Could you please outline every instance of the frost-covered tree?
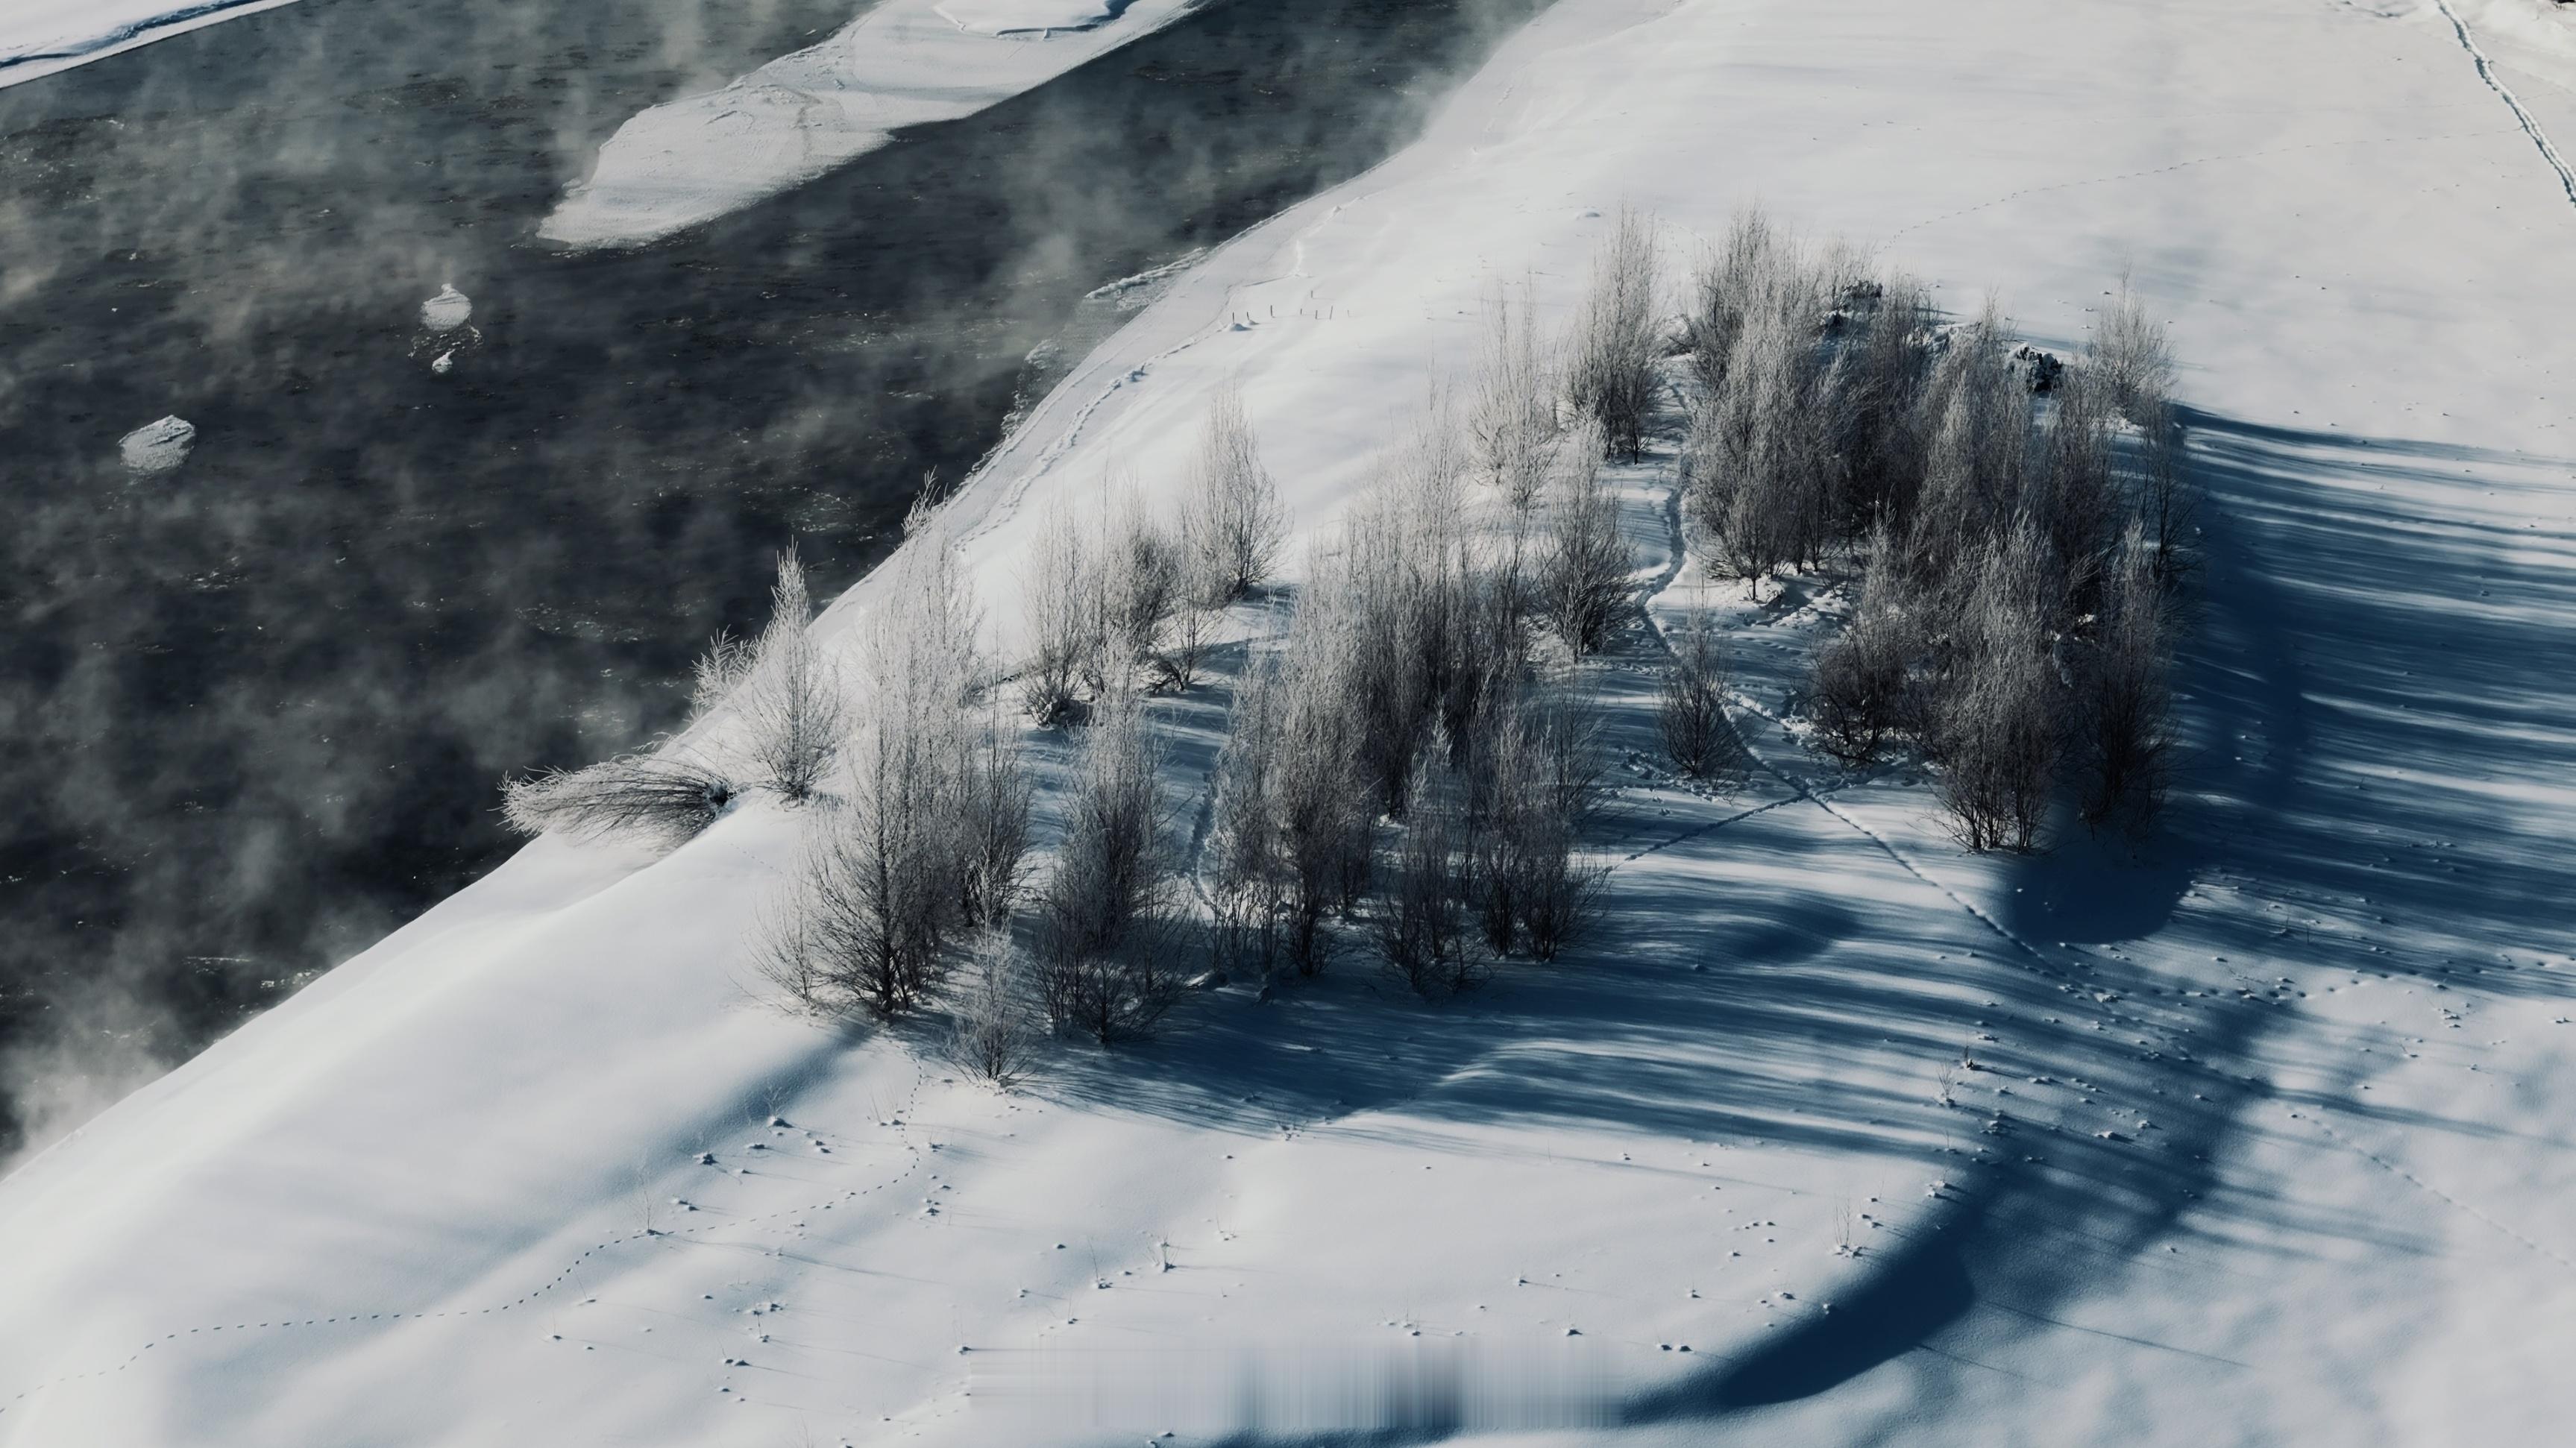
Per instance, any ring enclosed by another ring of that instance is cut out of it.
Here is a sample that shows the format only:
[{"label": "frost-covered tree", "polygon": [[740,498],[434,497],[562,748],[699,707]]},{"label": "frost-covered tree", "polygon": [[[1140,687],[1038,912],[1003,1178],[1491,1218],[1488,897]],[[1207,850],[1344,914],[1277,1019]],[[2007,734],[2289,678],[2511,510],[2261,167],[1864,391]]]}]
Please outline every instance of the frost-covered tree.
[{"label": "frost-covered tree", "polygon": [[1452,765],[1446,741],[1434,739],[1412,773],[1411,794],[1403,819],[1378,873],[1379,891],[1368,916],[1370,933],[1382,960],[1417,994],[1427,997],[1464,990],[1479,981],[1486,966],[1472,904],[1478,889],[1476,827],[1471,789],[1464,770]]},{"label": "frost-covered tree", "polygon": [[1529,285],[1496,289],[1486,301],[1484,341],[1469,420],[1479,472],[1498,489],[1513,511],[1525,513],[1534,505],[1555,470],[1566,440],[1558,418],[1559,372],[1549,349],[1542,344]]},{"label": "frost-covered tree", "polygon": [[810,798],[828,770],[848,725],[848,710],[837,672],[808,633],[812,610],[804,569],[793,550],[780,554],[769,623],[753,647],[753,656],[735,692],[743,723],[743,746],[761,782],[792,802]]},{"label": "frost-covered tree", "polygon": [[1934,708],[1934,753],[1940,768],[1939,792],[1958,838],[1972,850],[2030,851],[2036,846],[2061,756],[2063,703],[2047,634],[2044,542],[2026,525],[1985,549],[1980,587],[1952,625],[1959,636],[1940,680]]},{"label": "frost-covered tree", "polygon": [[1538,592],[1546,613],[1561,639],[1579,656],[1602,649],[1630,602],[1629,571],[1632,557],[1620,530],[1617,500],[1600,478],[1599,448],[1579,445],[1573,463],[1558,479],[1550,500],[1538,563]]},{"label": "frost-covered tree", "polygon": [[1817,747],[1848,766],[1871,762],[1907,728],[1913,716],[1909,667],[1917,646],[1917,624],[1904,593],[1904,581],[1890,533],[1883,525],[1872,533],[1861,578],[1859,599],[1847,626],[1817,650],[1810,672],[1809,693]]},{"label": "frost-covered tree", "polygon": [[1056,1028],[1084,1032],[1103,1044],[1150,1030],[1182,995],[1184,962],[1176,890],[1158,774],[1159,759],[1137,698],[1122,690],[1103,700],[1093,727],[1088,733],[1066,810],[1065,832],[1053,870],[1040,895],[1034,929],[1035,968],[1041,1001]]},{"label": "frost-covered tree", "polygon": [[952,1063],[971,1076],[1001,1090],[1009,1090],[1027,1077],[1039,1045],[1028,1019],[1026,961],[1005,930],[980,934],[964,950],[970,962],[953,1008],[947,1054]]},{"label": "frost-covered tree", "polygon": [[1248,595],[1271,575],[1286,538],[1288,519],[1275,482],[1263,464],[1239,389],[1227,384],[1212,399],[1181,510],[1181,542],[1200,573],[1212,581],[1217,600],[1230,603]]},{"label": "frost-covered tree", "polygon": [[765,946],[767,974],[809,1007],[830,1012],[860,1006],[880,1016],[899,1015],[927,1001],[949,969],[951,940],[1004,908],[1025,839],[1026,794],[1004,740],[977,730],[970,709],[978,687],[977,617],[952,545],[936,533],[912,541],[891,560],[877,603],[859,623],[864,702],[846,752],[852,782],[847,799],[809,833],[803,860]]},{"label": "frost-covered tree", "polygon": [[1656,363],[1662,349],[1658,302],[1660,259],[1652,220],[1630,208],[1622,207],[1593,261],[1585,294],[1566,353],[1565,391],[1575,414],[1593,419],[1608,455],[1632,459],[1642,456],[1644,431],[1657,385]]},{"label": "frost-covered tree", "polygon": [[1096,559],[1085,532],[1061,502],[1046,510],[1023,592],[1029,652],[1019,680],[1022,703],[1040,727],[1054,727],[1074,721],[1080,714],[1082,677],[1104,648]]},{"label": "frost-covered tree", "polygon": [[1480,922],[1487,946],[1498,953],[1522,952],[1549,961],[1599,915],[1608,868],[1581,855],[1579,833],[1596,815],[1602,802],[1602,769],[1596,723],[1590,712],[1558,693],[1527,697],[1514,710],[1494,716],[1479,754],[1480,825],[1475,835],[1475,868]]}]

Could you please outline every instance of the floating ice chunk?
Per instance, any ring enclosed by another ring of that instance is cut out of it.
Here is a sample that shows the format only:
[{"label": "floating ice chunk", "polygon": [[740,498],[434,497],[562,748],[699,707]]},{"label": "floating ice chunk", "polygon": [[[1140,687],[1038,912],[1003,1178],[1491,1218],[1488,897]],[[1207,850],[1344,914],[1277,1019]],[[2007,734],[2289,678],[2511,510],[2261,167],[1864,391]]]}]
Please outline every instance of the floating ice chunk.
[{"label": "floating ice chunk", "polygon": [[130,432],[120,439],[120,452],[126,467],[139,474],[158,474],[174,470],[184,461],[192,446],[196,431],[192,424],[175,416],[168,416]]},{"label": "floating ice chunk", "polygon": [[431,331],[442,333],[452,331],[464,325],[470,317],[472,309],[470,299],[451,285],[444,285],[438,294],[421,304],[420,313],[422,325]]},{"label": "floating ice chunk", "polygon": [[444,376],[452,370],[455,354],[454,349],[442,353],[431,362],[431,369],[434,374]]}]

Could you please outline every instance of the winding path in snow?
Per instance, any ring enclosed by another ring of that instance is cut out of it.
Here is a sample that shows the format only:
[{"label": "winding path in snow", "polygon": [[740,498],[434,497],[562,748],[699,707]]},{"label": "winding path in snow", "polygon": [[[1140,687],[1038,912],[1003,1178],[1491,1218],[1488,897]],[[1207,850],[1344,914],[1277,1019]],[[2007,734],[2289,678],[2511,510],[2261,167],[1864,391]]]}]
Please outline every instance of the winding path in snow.
[{"label": "winding path in snow", "polygon": [[2569,202],[2576,206],[2576,172],[2561,155],[2544,129],[2497,73],[2493,64],[2465,23],[2447,0],[2434,0],[2436,7],[2450,24],[2459,43],[2471,57],[2481,80],[2502,99],[2514,115],[2521,128],[2556,174]]}]

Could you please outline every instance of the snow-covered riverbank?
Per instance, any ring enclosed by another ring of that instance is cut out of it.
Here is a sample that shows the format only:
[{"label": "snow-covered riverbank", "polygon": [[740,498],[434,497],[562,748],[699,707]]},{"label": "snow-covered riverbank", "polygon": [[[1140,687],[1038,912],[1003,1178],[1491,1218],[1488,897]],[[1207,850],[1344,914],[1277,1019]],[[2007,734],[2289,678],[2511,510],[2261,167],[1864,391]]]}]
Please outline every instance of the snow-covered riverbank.
[{"label": "snow-covered riverbank", "polygon": [[[845,1040],[762,1007],[747,940],[794,847],[795,816],[755,804],[663,860],[551,839],[0,1182],[0,1443],[995,1441],[990,1398],[1107,1361],[1178,1382],[1210,1362],[1309,1364],[1320,1396],[1287,1425],[1403,1421],[1372,1388],[1463,1351],[1537,1386],[1484,1420],[1594,1442],[2545,1442],[2568,1408],[2555,1349],[2576,1284],[2571,882],[2576,446],[2563,319],[2576,313],[2576,206],[2441,18],[2268,0],[2199,5],[1562,0],[1496,56],[1405,154],[1223,247],[1068,376],[952,505],[985,606],[1008,638],[1045,505],[1123,470],[1166,498],[1215,389],[1238,384],[1304,537],[1328,525],[1415,416],[1431,378],[1467,370],[1487,290],[1523,278],[1561,319],[1610,212],[1637,204],[1682,247],[1746,202],[1878,248],[1962,311],[1996,288],[2034,341],[2064,349],[2123,269],[2171,324],[2214,518],[2202,637],[2184,680],[2195,753],[2173,829],[2137,857],[2078,845],[2034,862],[1967,857],[1928,818],[1919,781],[1840,779],[1747,711],[1761,768],[1740,798],[1709,801],[1632,770],[1604,846],[1619,863],[1607,925],[1579,956],[1427,1011],[1352,963],[1313,989],[1195,998],[1160,1043],[1108,1056],[1067,1049],[1022,1097],[988,1095],[899,1035]],[[1812,617],[1795,604],[1732,618],[1746,702],[1779,713]],[[1669,451],[1617,474],[1641,578],[1669,575]],[[1224,718],[1223,683],[1155,707],[1191,809]],[[1599,677],[1615,741],[1646,753],[1654,654],[1641,635]],[[1115,1427],[1209,1437],[1226,1399],[1187,1393]],[[1006,1441],[1120,1441],[1065,1417]],[[835,635],[870,604],[862,583],[824,621]]]},{"label": "snow-covered riverbank", "polygon": [[542,236],[574,248],[634,245],[655,240],[807,181],[881,146],[899,129],[967,116],[1027,90],[1179,19],[1193,0],[1142,0],[1114,5],[1064,4],[1057,0],[885,0],[830,39],[765,65],[722,88],[653,106],[627,121],[601,149],[594,170],[546,220]]},{"label": "snow-covered riverbank", "polygon": [[101,3],[77,3],[73,0],[19,0],[0,16],[0,87],[24,82],[191,30],[291,3],[287,0],[201,0],[197,3],[173,4],[168,0],[105,0]]}]

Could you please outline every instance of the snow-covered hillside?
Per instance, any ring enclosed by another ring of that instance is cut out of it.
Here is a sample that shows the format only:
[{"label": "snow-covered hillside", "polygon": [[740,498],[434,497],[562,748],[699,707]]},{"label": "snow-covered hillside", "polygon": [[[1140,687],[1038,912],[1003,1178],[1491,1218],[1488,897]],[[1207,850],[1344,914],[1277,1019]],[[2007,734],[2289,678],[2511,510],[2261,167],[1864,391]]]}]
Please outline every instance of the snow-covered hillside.
[{"label": "snow-covered hillside", "polygon": [[[1120,471],[1170,496],[1211,396],[1237,385],[1306,537],[1332,522],[1441,376],[1465,374],[1491,287],[1525,278],[1555,319],[1620,205],[1650,210],[1679,250],[1746,204],[1871,246],[1967,312],[1992,288],[2039,345],[2066,350],[2124,271],[2171,324],[2208,512],[2199,637],[2182,679],[2192,752],[2167,830],[2136,851],[2075,841],[2032,860],[1964,855],[1908,771],[1844,778],[1776,727],[1821,603],[1801,589],[1730,614],[1755,771],[1739,795],[1704,799],[1651,767],[1655,639],[1635,629],[1598,676],[1627,776],[1601,845],[1616,863],[1608,919],[1570,958],[1430,1009],[1352,960],[1310,987],[1202,992],[1145,1046],[1059,1050],[1016,1096],[967,1084],[914,1032],[818,1029],[764,1005],[749,939],[795,852],[796,812],[750,803],[666,858],[552,838],[0,1181],[0,1444],[1060,1442],[1268,1441],[1331,1428],[1526,1432],[1514,1442],[2547,1443],[2576,1404],[2561,1362],[2576,1313],[2576,880],[2576,422],[2576,209],[2541,144],[2576,92],[2541,5],[2484,32],[2478,5],[2307,0],[1561,0],[1496,54],[1401,156],[1222,247],[1068,376],[950,506],[985,606],[1008,641],[1041,516]],[[1670,440],[1615,476],[1658,615],[1694,601],[1674,564]],[[1231,654],[1213,684],[1153,706],[1176,788],[1194,809],[1223,728]],[[838,639],[872,602],[862,582],[817,627]]]}]

